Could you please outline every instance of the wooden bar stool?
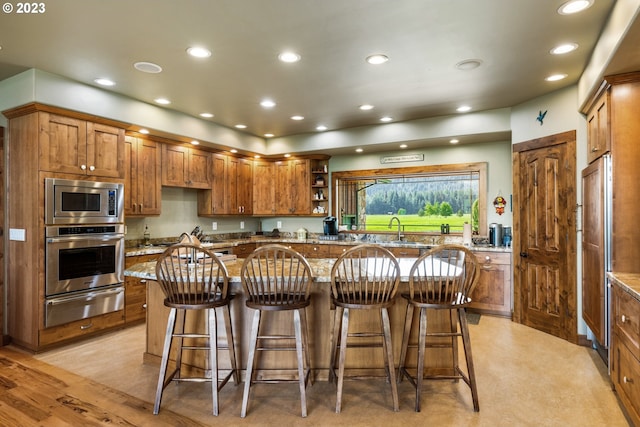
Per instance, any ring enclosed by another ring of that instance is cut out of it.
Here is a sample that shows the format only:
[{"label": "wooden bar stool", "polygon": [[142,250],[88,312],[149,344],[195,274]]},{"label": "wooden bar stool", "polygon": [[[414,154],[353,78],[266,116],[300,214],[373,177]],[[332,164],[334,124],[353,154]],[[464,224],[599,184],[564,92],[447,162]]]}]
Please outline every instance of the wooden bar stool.
[{"label": "wooden bar stool", "polygon": [[[250,339],[241,416],[246,416],[251,386],[255,383],[297,382],[300,388],[302,417],[307,417],[306,392],[306,383],[311,380],[306,309],[310,304],[310,286],[313,280],[311,268],[306,259],[296,251],[281,245],[267,245],[258,248],[246,258],[241,268],[241,280],[247,297],[246,306],[254,310]],[[297,379],[257,379],[254,372],[254,365],[256,361],[257,351],[295,351],[297,359]],[[261,316],[262,312],[280,312],[293,310],[293,325],[294,333],[289,335],[260,335]],[[282,345],[282,341],[294,341],[295,345]],[[268,342],[276,344],[264,345]]]},{"label": "wooden bar stool", "polygon": [[[181,382],[211,382],[213,410],[214,415],[219,415],[219,403],[218,392],[228,381],[232,375],[236,384],[240,383],[236,361],[229,305],[233,295],[228,294],[228,275],[226,267],[215,254],[193,243],[173,245],[165,250],[158,260],[156,266],[156,277],[165,295],[164,305],[170,308],[154,407],[154,415],[159,412],[163,391],[172,381]],[[184,351],[207,351],[209,368],[202,377],[182,376],[182,357]],[[206,316],[206,333],[192,332],[185,332],[186,311],[204,311]],[[224,378],[220,378],[218,370],[218,349],[228,349],[231,369]],[[218,344],[216,308],[223,308],[227,344],[222,345]],[[170,350],[175,337],[178,344],[175,369],[167,376]],[[175,326],[178,313],[182,316],[181,327]]]},{"label": "wooden bar stool", "polygon": [[[409,293],[401,296],[408,301],[399,366],[398,381],[401,381],[405,375],[416,389],[415,411],[420,412],[420,395],[424,379],[436,379],[463,380],[471,389],[474,411],[479,411],[479,402],[465,308],[471,301],[469,296],[479,277],[480,269],[475,255],[466,247],[457,245],[442,245],[430,250],[419,257],[411,268],[409,276]],[[452,374],[425,375],[424,368],[426,347],[450,347],[452,355]],[[449,310],[450,331],[428,332],[427,310]],[[418,343],[410,345],[409,341],[415,308],[420,310]],[[409,346],[417,349],[417,366],[413,376],[405,365]],[[462,337],[467,369],[467,375],[460,367],[458,361],[458,337]],[[450,343],[427,343],[427,337],[450,338]]]},{"label": "wooden bar stool", "polygon": [[[392,342],[388,308],[394,304],[395,296],[400,279],[400,270],[398,261],[390,251],[378,245],[364,244],[349,249],[340,255],[331,270],[332,302],[335,307],[334,326],[331,338],[331,363],[329,371],[330,382],[336,380],[335,367],[338,363],[336,413],[341,412],[346,353],[347,347],[382,347],[386,374],[391,387],[394,412],[399,410]],[[349,319],[351,309],[358,310],[379,310],[381,331],[349,332]],[[367,339],[378,337],[382,338],[381,343],[363,342],[362,338]],[[371,376],[353,375],[348,378],[371,378]]]}]

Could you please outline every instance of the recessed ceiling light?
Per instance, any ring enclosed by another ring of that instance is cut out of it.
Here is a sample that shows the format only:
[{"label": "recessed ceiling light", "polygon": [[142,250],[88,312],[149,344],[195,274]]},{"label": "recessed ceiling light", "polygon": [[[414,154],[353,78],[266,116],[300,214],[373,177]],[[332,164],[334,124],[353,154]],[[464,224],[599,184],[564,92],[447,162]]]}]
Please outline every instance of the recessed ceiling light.
[{"label": "recessed ceiling light", "polygon": [[290,119],[298,121],[304,120],[304,116],[299,115],[295,115],[290,117],[292,118]]},{"label": "recessed ceiling light", "polygon": [[358,153],[364,152],[363,151],[363,149],[362,148],[358,148],[354,150]]},{"label": "recessed ceiling light", "polygon": [[567,74],[553,74],[555,75],[551,75],[545,78],[546,81],[551,81],[549,82],[557,81],[561,80],[567,77]]},{"label": "recessed ceiling light", "polygon": [[451,139],[449,142],[452,144],[456,144],[460,141],[457,139]]},{"label": "recessed ceiling light", "polygon": [[316,128],[317,131],[326,131],[328,129],[327,126],[323,125],[318,125]]},{"label": "recessed ceiling light", "polygon": [[204,118],[210,118],[214,117],[214,114],[205,112],[201,113],[199,115]]},{"label": "recessed ceiling light", "polygon": [[156,98],[154,101],[159,104],[166,105],[167,105],[171,103],[172,102],[165,98]]},{"label": "recessed ceiling light", "polygon": [[98,78],[94,80],[97,84],[104,86],[114,86],[115,84],[115,82],[109,79],[105,78]]},{"label": "recessed ceiling light", "polygon": [[562,15],[567,15],[576,13],[584,10],[588,8],[592,5],[594,0],[572,0],[565,3],[558,9],[558,13]]},{"label": "recessed ceiling light", "polygon": [[192,140],[190,143],[193,145],[198,145],[200,144],[199,141],[195,140]]},{"label": "recessed ceiling light", "polygon": [[265,108],[272,108],[276,106],[276,104],[273,100],[269,99],[265,99],[260,102],[260,105]]},{"label": "recessed ceiling light", "polygon": [[382,54],[374,54],[367,57],[366,60],[369,64],[375,65],[379,65],[384,63],[388,61],[389,59],[386,55]]},{"label": "recessed ceiling light", "polygon": [[242,124],[236,124],[235,127],[239,129],[246,129],[247,127],[246,125]]},{"label": "recessed ceiling light", "polygon": [[550,50],[550,53],[553,54],[557,55],[564,54],[571,52],[577,49],[578,48],[578,44],[574,43],[568,43],[557,46]]},{"label": "recessed ceiling light", "polygon": [[263,135],[267,138],[271,138],[275,135],[271,133],[267,133]]},{"label": "recessed ceiling light", "polygon": [[146,129],[143,128],[139,130],[139,133],[144,134],[149,134],[149,131]]},{"label": "recessed ceiling light", "polygon": [[478,68],[482,63],[483,62],[479,59],[468,59],[457,63],[455,66],[457,69],[466,71]]},{"label": "recessed ceiling light", "polygon": [[211,56],[211,51],[205,48],[201,47],[190,47],[187,49],[187,53],[191,56],[198,58],[206,58]]},{"label": "recessed ceiling light", "polygon": [[408,147],[408,145],[406,144],[401,144],[400,147],[402,149],[404,149]]},{"label": "recessed ceiling light", "polygon": [[368,104],[364,104],[359,106],[359,109],[365,111],[371,110],[375,107],[372,105]]},{"label": "recessed ceiling light", "polygon": [[140,71],[147,73],[151,73],[153,74],[162,72],[162,67],[154,63],[148,62],[136,62],[133,67]]},{"label": "recessed ceiling light", "polygon": [[286,63],[294,63],[300,61],[301,57],[300,55],[294,52],[288,51],[287,51],[280,53],[278,56],[279,60]]},{"label": "recessed ceiling light", "polygon": [[382,122],[390,122],[394,119],[392,117],[388,116],[383,116],[385,117],[381,117],[380,120]]},{"label": "recessed ceiling light", "polygon": [[237,150],[235,149],[231,149],[230,152],[233,153],[237,153]]},{"label": "recessed ceiling light", "polygon": [[471,110],[471,107],[466,105],[462,105],[456,109],[456,111],[461,112],[467,112]]}]

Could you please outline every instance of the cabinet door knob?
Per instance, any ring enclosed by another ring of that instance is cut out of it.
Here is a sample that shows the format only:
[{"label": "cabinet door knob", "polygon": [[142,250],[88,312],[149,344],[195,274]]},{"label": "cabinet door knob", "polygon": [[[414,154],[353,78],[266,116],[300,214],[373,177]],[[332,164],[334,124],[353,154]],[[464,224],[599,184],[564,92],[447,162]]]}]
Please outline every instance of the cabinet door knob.
[{"label": "cabinet door knob", "polygon": [[629,378],[626,376],[623,377],[623,381],[626,385],[628,383],[633,384],[634,382],[632,378]]},{"label": "cabinet door knob", "polygon": [[490,261],[491,263],[491,257],[489,256],[485,256],[485,262],[489,263]]},{"label": "cabinet door knob", "polygon": [[621,321],[622,323],[626,323],[627,319],[628,318],[624,315],[621,315]]},{"label": "cabinet door knob", "polygon": [[89,168],[90,171],[95,171],[95,166],[93,165],[92,164]]},{"label": "cabinet door knob", "polygon": [[598,147],[592,147],[592,150],[590,151],[594,152],[598,151]]},{"label": "cabinet door knob", "polygon": [[83,164],[80,166],[81,170],[86,170],[87,166],[86,168],[86,165]]}]

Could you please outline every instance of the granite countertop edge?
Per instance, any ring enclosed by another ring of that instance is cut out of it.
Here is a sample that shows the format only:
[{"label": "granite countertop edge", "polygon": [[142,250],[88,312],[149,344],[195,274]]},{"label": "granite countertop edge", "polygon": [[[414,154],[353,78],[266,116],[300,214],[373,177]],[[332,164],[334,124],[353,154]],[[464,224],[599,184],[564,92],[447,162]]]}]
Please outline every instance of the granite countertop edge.
[{"label": "granite countertop edge", "polygon": [[621,289],[629,294],[634,298],[640,302],[640,273],[628,273],[608,272],[608,276],[614,284],[618,285]]}]

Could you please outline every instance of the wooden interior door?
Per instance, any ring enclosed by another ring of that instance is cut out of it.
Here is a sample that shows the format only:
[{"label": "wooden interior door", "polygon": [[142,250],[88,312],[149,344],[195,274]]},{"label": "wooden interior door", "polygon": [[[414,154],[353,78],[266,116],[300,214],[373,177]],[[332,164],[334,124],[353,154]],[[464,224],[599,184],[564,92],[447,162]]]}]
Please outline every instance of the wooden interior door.
[{"label": "wooden interior door", "polygon": [[5,287],[4,280],[4,271],[6,270],[4,266],[4,222],[5,192],[5,180],[4,165],[5,161],[4,154],[4,127],[0,126],[0,187],[3,189],[0,193],[0,264],[2,267],[3,274],[0,274],[0,346],[7,344],[5,341],[4,320],[5,316],[4,307],[4,291]]},{"label": "wooden interior door", "polygon": [[577,342],[576,293],[576,249],[575,214],[576,198],[574,189],[576,180],[575,165],[575,131],[556,135],[514,145],[514,250],[514,320],[534,328],[573,342]]}]

